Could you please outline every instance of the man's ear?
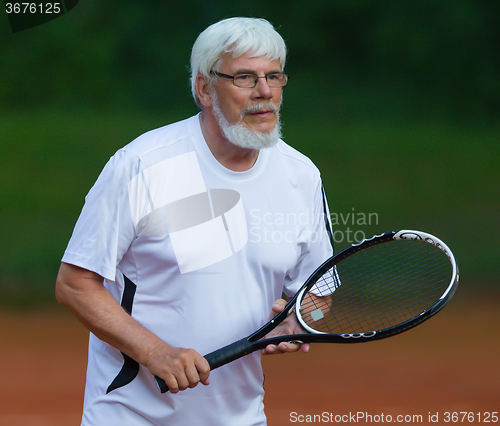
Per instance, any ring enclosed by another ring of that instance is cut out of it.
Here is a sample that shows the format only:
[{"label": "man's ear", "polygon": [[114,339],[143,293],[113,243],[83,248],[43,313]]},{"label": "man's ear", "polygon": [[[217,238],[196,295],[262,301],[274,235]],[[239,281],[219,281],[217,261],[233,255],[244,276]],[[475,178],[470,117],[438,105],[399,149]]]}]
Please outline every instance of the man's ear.
[{"label": "man's ear", "polygon": [[206,107],[212,106],[212,102],[210,94],[210,82],[207,77],[206,77],[201,73],[197,75],[195,84],[196,90],[197,95],[201,104]]}]

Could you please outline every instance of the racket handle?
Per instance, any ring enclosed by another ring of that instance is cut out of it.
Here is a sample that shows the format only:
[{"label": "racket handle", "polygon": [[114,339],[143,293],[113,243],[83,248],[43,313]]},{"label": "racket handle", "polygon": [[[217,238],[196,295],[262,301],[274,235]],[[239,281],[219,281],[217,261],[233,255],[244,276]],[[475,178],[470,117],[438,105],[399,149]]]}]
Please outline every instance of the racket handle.
[{"label": "racket handle", "polygon": [[165,393],[169,391],[169,389],[167,385],[164,380],[158,377],[159,376],[154,376],[155,379],[158,387],[161,393]]},{"label": "racket handle", "polygon": [[210,366],[211,370],[218,368],[226,364],[253,352],[252,344],[245,338],[240,340],[215,351],[210,353],[205,356]]},{"label": "racket handle", "polygon": [[[239,341],[233,343],[206,355],[205,356],[210,366],[210,369],[213,370],[244,356],[253,352],[252,346],[246,338],[244,338]],[[165,381],[157,376],[154,377],[161,393],[165,393],[169,391],[169,389]]]}]

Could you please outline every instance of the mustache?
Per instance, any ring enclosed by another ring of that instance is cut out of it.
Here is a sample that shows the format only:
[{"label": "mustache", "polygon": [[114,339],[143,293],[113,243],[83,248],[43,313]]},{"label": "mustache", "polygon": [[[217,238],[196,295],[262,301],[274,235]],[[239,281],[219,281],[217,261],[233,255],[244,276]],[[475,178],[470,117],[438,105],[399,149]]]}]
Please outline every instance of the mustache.
[{"label": "mustache", "polygon": [[267,110],[269,110],[276,114],[280,113],[279,112],[279,109],[271,102],[262,102],[255,105],[246,108],[242,111],[241,116],[242,117],[247,114],[251,114],[256,113],[260,111]]}]

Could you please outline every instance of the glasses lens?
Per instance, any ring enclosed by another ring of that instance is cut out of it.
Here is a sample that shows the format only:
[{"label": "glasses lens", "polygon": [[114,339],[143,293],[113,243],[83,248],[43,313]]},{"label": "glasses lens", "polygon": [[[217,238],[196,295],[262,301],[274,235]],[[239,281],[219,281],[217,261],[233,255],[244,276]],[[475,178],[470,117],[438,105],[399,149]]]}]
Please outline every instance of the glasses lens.
[{"label": "glasses lens", "polygon": [[257,76],[252,74],[236,74],[233,80],[235,85],[239,87],[254,87],[256,84],[257,80]]},{"label": "glasses lens", "polygon": [[266,76],[267,84],[268,82],[269,87],[281,87],[286,85],[287,84],[288,76],[285,74],[281,73],[278,73],[274,74],[270,74]]}]

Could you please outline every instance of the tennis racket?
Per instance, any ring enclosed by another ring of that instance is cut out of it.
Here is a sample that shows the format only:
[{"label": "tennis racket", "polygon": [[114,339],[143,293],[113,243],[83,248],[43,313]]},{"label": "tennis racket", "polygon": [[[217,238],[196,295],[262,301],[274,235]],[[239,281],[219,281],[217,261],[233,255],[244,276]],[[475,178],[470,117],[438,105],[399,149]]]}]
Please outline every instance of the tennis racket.
[{"label": "tennis racket", "polygon": [[[353,244],[339,252],[322,264],[307,280],[283,310],[253,334],[205,356],[212,370],[269,345],[284,342],[301,342],[359,343],[382,339],[401,333],[420,324],[441,310],[452,297],[458,284],[458,268],[451,250],[439,239],[427,233],[411,230],[401,230],[380,234]],[[303,334],[278,336],[270,338],[264,338],[293,311],[304,330]],[[155,377],[161,392],[167,392],[168,388],[164,380]]]}]

